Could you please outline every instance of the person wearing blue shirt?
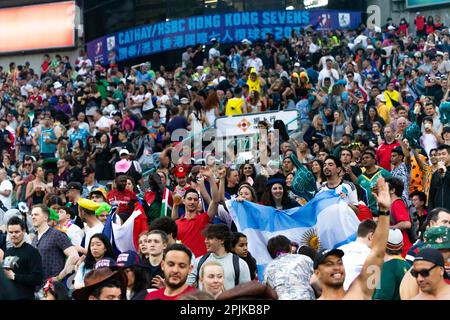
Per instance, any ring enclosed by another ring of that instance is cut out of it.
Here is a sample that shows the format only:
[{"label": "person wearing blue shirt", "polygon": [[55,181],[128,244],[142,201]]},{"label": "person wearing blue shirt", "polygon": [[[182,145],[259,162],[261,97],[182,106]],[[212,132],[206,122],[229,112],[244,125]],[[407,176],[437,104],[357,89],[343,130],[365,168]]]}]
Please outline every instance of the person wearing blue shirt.
[{"label": "person wearing blue shirt", "polygon": [[86,140],[87,142],[87,136],[88,138],[90,134],[86,129],[82,128],[79,127],[79,121],[77,120],[73,120],[71,123],[73,127],[73,129],[72,133],[70,133],[69,137],[70,143],[73,147],[74,146],[76,141],[80,139],[83,143],[83,147],[84,146]]}]

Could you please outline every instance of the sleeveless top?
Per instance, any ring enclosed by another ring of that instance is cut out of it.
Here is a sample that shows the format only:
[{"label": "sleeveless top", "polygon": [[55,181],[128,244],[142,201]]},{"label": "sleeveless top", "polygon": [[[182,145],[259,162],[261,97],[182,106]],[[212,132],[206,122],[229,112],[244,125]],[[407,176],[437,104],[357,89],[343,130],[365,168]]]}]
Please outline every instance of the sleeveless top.
[{"label": "sleeveless top", "polygon": [[54,127],[53,127],[49,129],[45,129],[43,126],[41,129],[41,134],[39,138],[40,152],[41,153],[55,153],[57,148],[55,144],[51,143],[47,143],[44,141],[48,138],[52,140],[56,140],[56,136],[54,131]]}]

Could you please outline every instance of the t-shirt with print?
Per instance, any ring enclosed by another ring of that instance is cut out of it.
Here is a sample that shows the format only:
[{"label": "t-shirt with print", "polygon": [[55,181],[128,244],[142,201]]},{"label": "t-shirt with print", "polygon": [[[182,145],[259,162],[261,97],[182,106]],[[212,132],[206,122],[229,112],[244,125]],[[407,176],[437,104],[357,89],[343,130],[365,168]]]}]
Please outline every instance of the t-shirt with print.
[{"label": "t-shirt with print", "polygon": [[64,268],[66,256],[63,251],[72,246],[72,244],[66,234],[53,228],[49,228],[45,233],[41,235],[40,239],[38,239],[38,236],[35,236],[32,242],[32,245],[37,248],[42,258],[43,273],[44,279],[57,276]]},{"label": "t-shirt with print", "polygon": [[279,300],[315,300],[315,296],[314,291],[310,285],[310,279],[313,274],[313,261],[308,257],[304,255],[292,254],[284,254],[279,256],[268,264],[264,272],[264,283],[268,283],[277,293]]},{"label": "t-shirt with print", "polygon": [[358,205],[358,197],[356,188],[354,184],[348,181],[341,180],[341,181],[337,187],[333,188],[328,187],[327,182],[323,183],[319,192],[325,191],[328,190],[335,190],[337,194],[339,194],[343,193],[347,196],[343,199],[349,204],[356,205]]}]

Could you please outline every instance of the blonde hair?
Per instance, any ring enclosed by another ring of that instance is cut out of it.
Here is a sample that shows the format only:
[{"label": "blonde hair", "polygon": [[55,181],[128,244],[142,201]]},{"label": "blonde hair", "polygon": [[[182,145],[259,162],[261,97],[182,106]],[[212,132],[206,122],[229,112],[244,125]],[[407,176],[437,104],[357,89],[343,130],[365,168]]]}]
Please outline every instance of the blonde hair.
[{"label": "blonde hair", "polygon": [[338,110],[334,111],[339,113],[339,121],[335,124],[340,125],[344,124],[345,121],[343,112],[340,110]]},{"label": "blonde hair", "polygon": [[314,127],[316,130],[321,129],[323,129],[323,123],[319,129],[319,124],[318,123],[320,117],[321,119],[321,115],[317,114],[318,115],[315,115],[312,121],[313,128]]},{"label": "blonde hair", "polygon": [[217,266],[221,268],[224,275],[224,269],[222,265],[218,262],[214,261],[209,261],[202,265],[202,266],[200,270],[199,277],[200,280],[203,279],[204,275],[204,269],[209,266]]}]

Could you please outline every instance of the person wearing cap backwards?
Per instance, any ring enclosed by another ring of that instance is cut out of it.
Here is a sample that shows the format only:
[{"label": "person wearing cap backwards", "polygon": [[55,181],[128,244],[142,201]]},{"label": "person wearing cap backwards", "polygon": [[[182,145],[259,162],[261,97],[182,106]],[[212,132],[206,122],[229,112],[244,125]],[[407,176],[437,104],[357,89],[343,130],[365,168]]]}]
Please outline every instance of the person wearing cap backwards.
[{"label": "person wearing cap backwards", "polygon": [[412,268],[410,271],[411,275],[415,278],[420,291],[417,295],[412,298],[412,300],[450,300],[450,286],[447,282],[450,278],[445,269],[445,263],[443,255],[438,250],[430,248],[424,248],[416,257]]},{"label": "person wearing cap backwards", "polygon": [[401,255],[403,244],[403,237],[402,232],[398,229],[390,229],[384,260],[381,271],[381,277],[379,286],[374,293],[373,298],[375,300],[400,300],[400,294],[399,292],[400,284],[405,274],[410,267],[409,263],[401,257]]},{"label": "person wearing cap backwards", "polygon": [[218,209],[219,195],[218,188],[216,183],[212,183],[214,180],[213,174],[209,168],[202,168],[200,171],[201,175],[207,178],[210,183],[211,191],[211,200],[207,212],[205,212],[198,214],[199,200],[200,194],[194,189],[190,189],[186,191],[183,197],[182,202],[185,208],[185,215],[181,218],[178,217],[177,210],[172,210],[172,219],[177,221],[178,233],[177,238],[190,249],[196,257],[204,255],[207,251],[204,237],[202,232],[206,225],[210,223],[217,213]]},{"label": "person wearing cap backwards", "polygon": [[78,203],[78,213],[84,224],[84,228],[85,234],[82,241],[81,246],[85,249],[83,254],[87,254],[88,248],[90,241],[91,237],[95,234],[102,233],[104,225],[97,219],[95,212],[101,205],[89,199],[80,198],[77,203]]},{"label": "person wearing cap backwards", "polygon": [[389,231],[389,209],[391,205],[391,201],[387,184],[381,176],[377,181],[377,193],[373,193],[380,208],[378,221],[378,225],[374,233],[371,251],[363,265],[360,273],[352,283],[347,291],[344,290],[343,284],[345,280],[345,269],[342,260],[344,252],[338,249],[329,249],[318,252],[314,261],[314,275],[320,283],[322,294],[319,299],[322,300],[370,300],[380,276],[380,272],[375,274],[369,271],[376,267],[380,269],[383,262]]}]

